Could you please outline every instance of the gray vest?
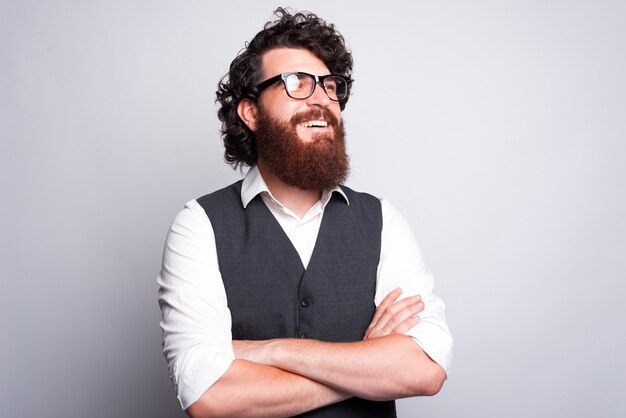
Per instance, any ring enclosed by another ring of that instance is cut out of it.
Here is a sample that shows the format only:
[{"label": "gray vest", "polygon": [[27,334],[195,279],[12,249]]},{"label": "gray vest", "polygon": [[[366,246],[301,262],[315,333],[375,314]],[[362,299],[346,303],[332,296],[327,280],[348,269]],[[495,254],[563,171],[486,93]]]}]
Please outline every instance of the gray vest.
[{"label": "gray vest", "polygon": [[[306,270],[296,250],[278,222],[258,194],[244,209],[241,200],[241,181],[198,199],[210,220],[214,231],[219,265],[232,318],[232,339],[312,338],[332,342],[360,341],[373,316],[375,309],[374,299],[381,244],[382,216],[380,201],[371,195],[355,192],[346,187],[342,188],[349,200],[349,206],[339,193],[334,193],[326,206],[315,246]],[[301,415],[308,417],[396,417],[394,401],[378,402],[353,398]]]}]

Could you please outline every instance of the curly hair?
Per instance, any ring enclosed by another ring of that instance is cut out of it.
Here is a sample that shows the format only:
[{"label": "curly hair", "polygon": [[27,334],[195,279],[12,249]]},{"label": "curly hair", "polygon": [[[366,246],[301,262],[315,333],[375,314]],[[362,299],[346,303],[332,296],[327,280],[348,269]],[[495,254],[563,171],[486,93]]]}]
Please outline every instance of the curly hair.
[{"label": "curly hair", "polygon": [[[261,31],[239,53],[230,65],[229,72],[218,82],[217,100],[221,105],[218,111],[218,118],[222,123],[221,132],[225,147],[224,160],[236,169],[242,165],[252,166],[257,161],[256,136],[239,117],[237,110],[239,103],[244,99],[257,103],[260,94],[256,86],[261,82],[262,68],[262,55],[269,50],[277,48],[295,48],[308,50],[321,60],[329,69],[331,73],[340,74],[347,78],[349,92],[353,81],[351,77],[353,64],[351,52],[347,50],[343,36],[334,27],[310,12],[301,12],[292,14],[283,8],[277,8],[273,14],[279,19],[266,23]],[[340,102],[340,109],[344,110],[348,97]]]}]

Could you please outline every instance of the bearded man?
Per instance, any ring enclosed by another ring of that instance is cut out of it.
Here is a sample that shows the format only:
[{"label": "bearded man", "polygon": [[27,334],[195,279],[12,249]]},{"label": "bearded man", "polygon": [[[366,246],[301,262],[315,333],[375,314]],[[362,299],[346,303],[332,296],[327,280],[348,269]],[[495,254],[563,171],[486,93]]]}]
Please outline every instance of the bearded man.
[{"label": "bearded man", "polygon": [[250,166],[244,180],[188,203],[175,219],[168,234],[159,279],[164,351],[180,404],[191,417],[220,416],[395,417],[395,398],[437,394],[446,378],[453,347],[442,300],[433,294],[433,277],[425,270],[422,255],[406,222],[389,202],[341,185],[349,174],[341,113],[348,100],[351,86],[352,58],[336,28],[312,14],[292,14],[281,8],[232,63],[229,72],[219,83],[218,95],[226,161],[235,167]]}]

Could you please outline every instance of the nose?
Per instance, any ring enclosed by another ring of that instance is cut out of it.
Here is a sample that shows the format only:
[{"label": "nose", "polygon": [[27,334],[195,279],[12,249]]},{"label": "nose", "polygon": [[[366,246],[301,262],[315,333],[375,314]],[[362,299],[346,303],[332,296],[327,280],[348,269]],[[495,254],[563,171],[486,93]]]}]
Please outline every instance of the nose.
[{"label": "nose", "polygon": [[307,100],[307,104],[311,106],[317,106],[328,107],[332,101],[330,99],[324,90],[323,86],[318,82],[315,88],[313,93]]}]

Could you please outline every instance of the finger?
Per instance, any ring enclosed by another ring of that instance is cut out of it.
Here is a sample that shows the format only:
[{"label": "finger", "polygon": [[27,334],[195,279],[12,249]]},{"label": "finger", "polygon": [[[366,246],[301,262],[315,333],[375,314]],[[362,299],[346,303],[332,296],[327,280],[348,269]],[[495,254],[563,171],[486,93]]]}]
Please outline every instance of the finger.
[{"label": "finger", "polygon": [[393,317],[403,310],[418,303],[421,303],[421,298],[419,295],[406,298],[396,302],[385,310],[377,322],[376,327],[380,329],[387,327],[389,322],[393,319]]},{"label": "finger", "polygon": [[398,299],[402,292],[402,288],[396,288],[389,293],[378,306],[368,328],[369,329],[376,325],[376,324],[388,307],[392,306],[394,302]]},{"label": "finger", "polygon": [[419,323],[420,319],[420,317],[416,315],[407,319],[396,327],[393,331],[393,333],[398,334],[404,334],[408,331],[413,327]]},{"label": "finger", "polygon": [[368,329],[364,338],[370,338],[384,336],[391,334],[398,325],[408,318],[417,314],[423,310],[423,302],[421,302],[421,298],[419,296],[404,299],[398,302],[394,303],[394,305],[388,308],[378,321],[376,325]]},{"label": "finger", "polygon": [[416,303],[416,304],[408,306],[404,309],[400,311],[389,320],[384,328],[384,332],[388,334],[395,332],[396,328],[406,320],[416,315],[423,310],[423,303],[421,302]]}]

